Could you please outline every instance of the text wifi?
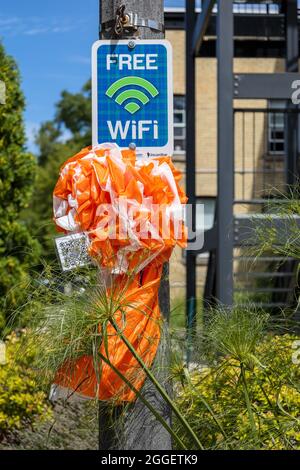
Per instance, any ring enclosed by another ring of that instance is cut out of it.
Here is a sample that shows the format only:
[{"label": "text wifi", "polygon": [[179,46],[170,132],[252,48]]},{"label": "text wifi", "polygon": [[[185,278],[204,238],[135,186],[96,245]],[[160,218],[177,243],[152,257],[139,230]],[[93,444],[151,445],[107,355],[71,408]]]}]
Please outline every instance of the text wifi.
[{"label": "text wifi", "polygon": [[129,137],[133,140],[140,139],[144,139],[144,133],[146,133],[152,138],[157,141],[158,137],[158,120],[146,120],[132,121],[128,120],[124,122],[117,120],[114,126],[111,121],[107,121],[108,128],[112,139],[115,140],[119,138],[123,139],[130,138]]}]

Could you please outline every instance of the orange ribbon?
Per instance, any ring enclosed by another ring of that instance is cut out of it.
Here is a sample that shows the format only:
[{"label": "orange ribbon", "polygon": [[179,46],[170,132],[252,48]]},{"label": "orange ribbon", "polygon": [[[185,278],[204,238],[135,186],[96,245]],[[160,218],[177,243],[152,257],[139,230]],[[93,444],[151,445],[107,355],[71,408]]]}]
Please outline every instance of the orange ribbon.
[{"label": "orange ribbon", "polygon": [[[186,230],[177,209],[188,200],[179,185],[181,174],[174,166],[170,157],[137,158],[134,151],[128,150],[121,152],[118,147],[111,144],[104,144],[99,146],[86,148],[65,162],[61,169],[59,179],[54,190],[54,219],[58,230],[68,233],[83,231],[88,234],[90,242],[89,252],[101,269],[112,271],[114,285],[125,286],[123,316],[120,311],[115,314],[114,320],[125,336],[146,364],[150,367],[155,357],[160,337],[160,314],[158,302],[158,295],[163,263],[168,261],[176,244],[182,247],[186,246]],[[55,383],[89,397],[93,397],[97,394],[99,399],[106,400],[113,398],[122,401],[134,401],[135,394],[112,369],[108,364],[101,364],[101,378],[98,384],[92,356],[83,356],[73,364],[63,364],[57,375]],[[108,344],[101,346],[100,351],[139,391],[146,377],[138,362],[110,323],[107,327]],[[125,324],[122,323],[125,311]]]}]

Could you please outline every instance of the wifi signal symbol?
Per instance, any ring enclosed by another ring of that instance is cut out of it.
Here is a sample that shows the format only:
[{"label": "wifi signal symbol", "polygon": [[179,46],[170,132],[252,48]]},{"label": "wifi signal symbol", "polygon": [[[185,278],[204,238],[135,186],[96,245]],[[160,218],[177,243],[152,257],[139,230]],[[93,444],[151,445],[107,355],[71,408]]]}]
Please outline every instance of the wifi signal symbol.
[{"label": "wifi signal symbol", "polygon": [[[133,86],[138,86],[149,93],[152,98],[155,98],[159,93],[156,87],[150,82],[144,78],[132,76],[128,76],[120,79],[116,81],[107,89],[106,94],[109,98],[113,98],[114,95],[124,87]],[[140,103],[143,105],[147,104],[150,100],[148,96],[143,91],[136,89],[126,89],[119,94],[115,99],[115,102],[120,105],[123,105],[125,101],[130,100],[124,105],[125,110],[132,114],[136,113],[141,107]],[[139,100],[139,103],[135,102]],[[135,101],[131,101],[134,99]]]}]

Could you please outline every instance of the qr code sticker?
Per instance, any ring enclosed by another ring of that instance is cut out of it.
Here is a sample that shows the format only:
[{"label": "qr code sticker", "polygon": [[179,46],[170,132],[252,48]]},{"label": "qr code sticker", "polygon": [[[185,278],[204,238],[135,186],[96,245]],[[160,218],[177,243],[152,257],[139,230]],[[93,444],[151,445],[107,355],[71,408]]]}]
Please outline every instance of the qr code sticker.
[{"label": "qr code sticker", "polygon": [[55,238],[55,243],[62,270],[64,271],[68,271],[76,268],[85,266],[91,263],[91,258],[88,252],[89,243],[89,239],[86,233],[78,233],[61,237]]}]

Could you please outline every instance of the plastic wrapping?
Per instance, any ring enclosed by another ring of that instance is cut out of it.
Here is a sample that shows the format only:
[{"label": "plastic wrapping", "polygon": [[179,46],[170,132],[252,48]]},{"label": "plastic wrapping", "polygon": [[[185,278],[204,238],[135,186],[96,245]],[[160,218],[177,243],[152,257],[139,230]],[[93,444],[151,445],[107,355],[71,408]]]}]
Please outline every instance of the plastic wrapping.
[{"label": "plastic wrapping", "polygon": [[[114,319],[147,366],[151,365],[154,359],[160,337],[160,314],[158,302],[158,295],[163,263],[168,261],[176,244],[182,247],[186,246],[186,231],[183,221],[183,206],[187,200],[184,192],[179,185],[181,174],[175,168],[170,157],[137,158],[135,152],[130,150],[122,151],[114,144],[103,144],[97,147],[84,149],[65,163],[61,169],[60,176],[54,191],[54,219],[58,229],[66,233],[87,232],[90,241],[89,253],[103,273],[102,280],[109,274],[115,285],[126,286],[123,302],[125,313],[115,312]],[[84,396],[95,397],[95,392],[102,401],[117,397],[123,401],[131,401],[135,399],[135,395],[108,365],[102,363],[100,385],[97,381],[92,357],[84,356],[74,363],[72,374],[67,371],[71,369],[64,364],[57,375],[56,383],[64,387],[70,388]],[[137,362],[111,324],[108,324],[108,345],[101,345],[101,353],[140,390],[145,377]],[[113,289],[107,284],[107,295],[111,295]]]}]

